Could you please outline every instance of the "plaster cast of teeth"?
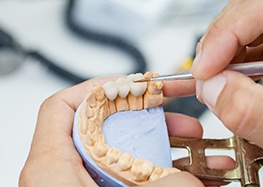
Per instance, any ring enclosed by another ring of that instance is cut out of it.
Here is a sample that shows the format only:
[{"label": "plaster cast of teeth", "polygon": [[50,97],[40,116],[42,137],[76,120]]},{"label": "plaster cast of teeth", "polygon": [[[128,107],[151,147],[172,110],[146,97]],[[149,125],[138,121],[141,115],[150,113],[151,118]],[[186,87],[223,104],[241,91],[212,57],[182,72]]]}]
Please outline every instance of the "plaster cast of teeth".
[{"label": "plaster cast of teeth", "polygon": [[122,98],[126,98],[130,91],[130,88],[129,83],[127,79],[128,78],[118,78],[116,81],[116,82],[118,89],[118,95]]},{"label": "plaster cast of teeth", "polygon": [[116,83],[113,81],[109,81],[103,85],[103,88],[105,92],[105,96],[106,95],[108,99],[113,100],[117,97],[118,92],[118,88]]},{"label": "plaster cast of teeth", "polygon": [[[86,98],[82,104],[78,122],[78,134],[86,151],[101,169],[109,173],[120,181],[127,185],[139,185],[154,181],[171,173],[178,172],[179,170],[172,168],[164,168],[154,165],[151,161],[140,159],[134,159],[130,153],[122,153],[119,149],[111,147],[105,141],[102,129],[103,122],[107,116],[119,111],[120,110],[115,110],[111,111],[115,104],[117,106],[121,103],[128,106],[121,107],[136,110],[141,110],[150,107],[155,107],[162,103],[162,82],[134,83],[133,80],[143,79],[145,77],[153,76],[154,74],[148,72],[144,75],[140,74],[133,74],[128,76],[127,79],[119,78],[115,82],[109,81],[101,87],[94,87],[91,92]],[[127,85],[129,86],[129,90],[133,96],[127,93]],[[127,102],[130,98],[133,103]],[[88,110],[88,116],[84,115]],[[126,103],[122,101],[127,100]],[[102,182],[99,180],[95,182]],[[120,97],[117,97],[118,93]]]},{"label": "plaster cast of teeth", "polygon": [[134,83],[134,79],[135,80],[143,79],[144,78],[143,74],[139,73],[135,74],[132,74],[127,77],[128,80],[130,84],[130,91],[133,96],[137,97],[143,94],[145,91],[147,87],[147,83],[146,82],[138,83]]}]

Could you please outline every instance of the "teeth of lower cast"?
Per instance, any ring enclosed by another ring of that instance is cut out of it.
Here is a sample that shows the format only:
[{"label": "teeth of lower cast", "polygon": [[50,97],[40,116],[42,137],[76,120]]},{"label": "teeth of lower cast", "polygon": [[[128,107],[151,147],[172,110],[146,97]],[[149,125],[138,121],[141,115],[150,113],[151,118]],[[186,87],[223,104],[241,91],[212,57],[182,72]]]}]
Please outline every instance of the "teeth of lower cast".
[{"label": "teeth of lower cast", "polygon": [[150,176],[154,168],[154,167],[153,163],[147,160],[139,159],[135,159],[133,163],[131,169],[131,173],[133,177],[134,180],[139,182],[144,181],[146,181]]},{"label": "teeth of lower cast", "polygon": [[118,161],[122,154],[120,150],[116,148],[110,148],[107,153],[106,156],[106,163],[108,164],[112,164],[118,162]]},{"label": "teeth of lower cast", "polygon": [[147,86],[147,84],[146,82],[140,83],[135,83],[132,81],[136,80],[145,78],[143,77],[145,76],[141,73],[138,73],[136,74],[132,74],[128,76],[126,77],[128,78],[120,78],[115,81],[109,81],[103,85],[103,88],[105,92],[105,94],[109,100],[114,100],[117,96],[118,95],[122,98],[126,98],[129,93],[130,92],[133,96],[137,97],[143,95],[146,90]]},{"label": "teeth of lower cast", "polygon": [[169,168],[156,167],[153,171],[149,179],[150,181],[154,181],[158,180],[158,179],[166,176],[171,173],[174,173],[171,171],[170,173]]},{"label": "teeth of lower cast", "polygon": [[121,171],[124,171],[129,170],[132,165],[133,161],[134,161],[133,156],[129,153],[123,153],[120,158],[118,162],[118,165]]},{"label": "teeth of lower cast", "polygon": [[95,158],[99,158],[104,157],[109,149],[109,146],[107,144],[100,142],[95,142],[92,153]]}]

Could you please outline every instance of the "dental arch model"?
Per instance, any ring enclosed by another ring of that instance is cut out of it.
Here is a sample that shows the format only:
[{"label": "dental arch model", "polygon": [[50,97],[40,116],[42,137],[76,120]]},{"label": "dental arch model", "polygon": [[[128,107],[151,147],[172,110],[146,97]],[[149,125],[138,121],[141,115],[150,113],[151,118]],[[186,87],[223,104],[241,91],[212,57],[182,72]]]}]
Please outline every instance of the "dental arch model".
[{"label": "dental arch model", "polygon": [[[148,72],[143,75],[139,73],[130,75],[125,78],[120,78],[115,81],[110,81],[101,86],[95,86],[92,90],[86,97],[79,109],[78,114],[75,119],[77,118],[77,130],[78,136],[86,152],[102,170],[106,172],[114,178],[129,186],[134,185],[141,185],[156,180],[174,172],[178,172],[179,170],[175,168],[166,168],[159,166],[157,166],[150,161],[139,158],[134,159],[133,155],[127,152],[122,153],[119,149],[109,146],[105,140],[105,137],[102,130],[104,120],[111,115],[118,112],[133,110],[133,111],[147,109],[161,105],[163,97],[162,91],[163,83],[159,81],[155,82],[141,83],[134,83],[133,81],[143,78],[147,78],[157,75],[152,73]],[[77,146],[78,151],[80,151]]]}]

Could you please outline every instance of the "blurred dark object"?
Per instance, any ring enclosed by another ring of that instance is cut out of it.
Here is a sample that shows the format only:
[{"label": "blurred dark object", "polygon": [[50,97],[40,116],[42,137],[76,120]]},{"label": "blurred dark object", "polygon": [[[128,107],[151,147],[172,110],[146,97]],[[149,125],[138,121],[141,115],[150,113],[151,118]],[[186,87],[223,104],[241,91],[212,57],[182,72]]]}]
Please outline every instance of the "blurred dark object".
[{"label": "blurred dark object", "polygon": [[[199,118],[207,108],[206,105],[205,105],[198,101],[199,100],[195,97],[197,96],[188,96],[190,97],[186,97],[171,99],[169,99],[167,104],[165,105],[164,106],[164,110],[167,112],[174,112],[183,114],[197,118]],[[195,47],[201,38],[199,35],[196,39],[195,43],[193,46],[193,51],[190,59],[193,59],[190,61],[194,61],[193,60],[195,56]],[[187,68],[189,65],[189,59],[187,62]],[[192,62],[190,63],[192,64]]]},{"label": "blurred dark object", "polygon": [[164,110],[167,112],[172,112],[184,114],[190,116],[197,118],[199,118],[207,108],[206,105],[205,105],[198,101],[196,97],[195,96],[191,96],[189,97],[177,98],[172,100],[164,106]]},{"label": "blurred dark object", "polygon": [[8,74],[14,71],[23,63],[24,59],[24,55],[21,47],[15,42],[13,38],[4,31],[0,29],[0,76]]},{"label": "blurred dark object", "polygon": [[[42,54],[40,50],[34,49],[29,50],[21,47],[17,41],[13,38],[9,32],[0,29],[0,75],[6,75],[12,72],[20,67],[26,60],[26,58],[30,58],[37,62],[38,62],[47,67],[48,67],[48,70],[54,73],[65,80],[66,80],[73,84],[76,84],[92,78],[95,76],[86,75],[84,78],[77,73],[60,65],[51,58],[47,56]],[[89,42],[93,41],[101,45],[105,45],[109,47],[114,47],[122,53],[126,53],[130,57],[133,59],[133,67],[128,74],[141,72],[142,73],[147,72],[146,62],[143,55],[137,47],[131,43],[122,38],[118,38],[117,36],[104,35],[93,30],[89,30],[85,29],[75,21],[73,16],[74,6],[74,0],[68,0],[68,5],[65,11],[66,15],[65,17],[65,21],[67,25],[74,34],[81,37]]]},{"label": "blurred dark object", "polygon": [[78,11],[77,6],[76,6],[78,2],[77,0],[69,0],[68,3],[66,11],[66,24],[72,32],[83,39],[87,40],[89,42],[93,42],[97,43],[101,45],[105,45],[109,47],[113,47],[125,53],[130,56],[133,60],[134,64],[134,69],[129,73],[145,73],[147,70],[147,64],[143,55],[137,46],[131,42],[128,38],[123,37],[98,30],[95,29],[82,24],[75,15],[75,11]]}]

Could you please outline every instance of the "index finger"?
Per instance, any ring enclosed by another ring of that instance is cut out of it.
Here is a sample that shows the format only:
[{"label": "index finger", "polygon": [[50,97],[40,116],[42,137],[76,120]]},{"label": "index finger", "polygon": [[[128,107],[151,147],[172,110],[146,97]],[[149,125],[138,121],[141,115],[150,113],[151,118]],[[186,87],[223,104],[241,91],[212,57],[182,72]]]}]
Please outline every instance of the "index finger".
[{"label": "index finger", "polygon": [[189,96],[193,95],[195,92],[195,80],[175,80],[173,81],[164,81],[163,92],[165,97],[174,97]]},{"label": "index finger", "polygon": [[240,47],[248,45],[258,38],[262,34],[263,30],[262,16],[263,16],[262,8],[263,6],[263,1],[259,0],[250,1],[248,0],[241,0],[243,1],[238,1],[232,4],[232,6],[225,11],[223,15],[218,18],[210,27],[205,36],[201,42],[200,46],[200,50],[196,58],[192,68],[192,73],[196,79],[207,79],[220,72],[228,65],[235,56],[238,51]]}]

